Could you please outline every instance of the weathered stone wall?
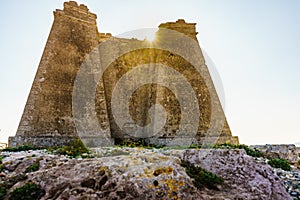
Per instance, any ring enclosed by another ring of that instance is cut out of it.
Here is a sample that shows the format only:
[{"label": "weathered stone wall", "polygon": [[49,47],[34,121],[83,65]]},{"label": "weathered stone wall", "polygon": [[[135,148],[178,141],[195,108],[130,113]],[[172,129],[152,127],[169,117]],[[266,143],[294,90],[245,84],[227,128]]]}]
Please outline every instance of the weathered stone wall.
[{"label": "weathered stone wall", "polygon": [[[96,15],[90,12],[87,7],[71,1],[64,3],[64,9],[54,11],[54,21],[34,81],[19,126],[16,136],[27,138],[35,137],[42,138],[51,136],[60,141],[60,136],[75,137],[77,136],[72,117],[72,95],[74,82],[77,73],[84,59],[99,42],[98,30],[96,24]],[[22,140],[15,138],[10,138],[9,146],[17,146],[22,144]],[[35,140],[27,140],[26,143],[36,144]],[[49,146],[54,145],[50,141]]]},{"label": "weathered stone wall", "polygon": [[[61,145],[78,136],[75,126],[72,110],[72,97],[75,78],[83,62],[95,47],[111,37],[111,34],[99,33],[96,24],[96,15],[90,12],[85,5],[79,5],[73,1],[64,3],[64,10],[55,10],[54,15],[54,22],[30,93],[24,111],[16,136],[9,139],[9,146],[18,146],[24,144],[32,144],[36,146],[52,146]],[[115,121],[111,107],[112,93],[117,83],[123,75],[138,66],[151,63],[158,63],[169,66],[184,76],[191,86],[196,95],[200,111],[198,129],[195,139],[199,142],[203,141],[208,135],[212,144],[217,137],[218,143],[238,143],[238,138],[232,136],[219,100],[202,54],[199,61],[203,70],[201,75],[186,59],[169,51],[152,48],[144,48],[127,53],[116,59],[105,71],[103,77],[97,84],[95,107],[100,128],[113,138],[120,138],[133,137],[127,135],[123,128],[119,128]],[[155,103],[163,106],[167,113],[166,123],[159,133],[159,138],[151,139],[152,143],[169,144],[169,141],[176,137],[181,137],[178,132],[182,114],[177,97],[166,87],[156,84],[146,84],[134,92],[129,103],[131,117],[138,126],[147,126],[150,122],[148,111]],[[196,23],[186,23],[183,19],[176,22],[169,22],[160,25],[157,35],[161,40],[170,39],[171,35],[164,35],[164,30],[169,29],[177,31],[186,35],[197,41]],[[147,41],[112,38],[120,44],[120,48],[125,48],[132,45],[139,45]],[[93,85],[96,81],[93,72],[86,72],[86,81],[82,84]],[[95,140],[93,133],[87,133],[89,143],[94,143],[90,146],[103,145],[101,139]],[[83,100],[78,106],[84,111],[89,109],[89,105]],[[212,129],[214,125],[220,123],[224,127],[219,130]],[[162,72],[152,71],[159,77],[169,76]],[[168,78],[175,83],[180,79],[175,76]],[[79,94],[84,99],[87,94],[83,89]],[[117,53],[120,49],[106,49]],[[216,112],[212,113],[212,106],[217,107]],[[196,48],[200,48],[197,42]],[[120,108],[127,105],[119,105]],[[82,112],[82,118],[86,113]],[[178,46],[183,47],[185,43]],[[213,113],[217,118],[212,117]],[[89,116],[86,116],[87,122]]]},{"label": "weathered stone wall", "polygon": [[16,136],[14,137],[10,137],[8,143],[9,141],[9,147],[16,147],[24,145],[27,145],[37,147],[57,147],[62,146],[66,144],[69,144],[73,139],[74,141],[74,137],[70,136],[54,136],[56,137],[50,136],[43,136],[37,137],[25,136],[27,137],[21,136]]},{"label": "weathered stone wall", "polygon": [[[195,68],[183,58],[166,51],[155,49],[142,49],[124,55],[113,62],[107,69],[104,74],[104,82],[107,101],[111,103],[111,98],[113,90],[119,79],[135,67],[143,64],[152,63],[160,63],[171,67],[184,76],[193,88],[195,93],[198,98],[199,110],[200,110],[198,132],[197,137],[204,137],[210,127],[211,117],[211,111],[212,101],[206,84],[203,78]],[[136,90],[129,105],[132,117],[140,126],[144,126],[150,123],[150,119],[148,115],[148,111],[153,104],[157,103],[164,106],[168,114],[166,123],[160,134],[163,137],[174,137],[180,123],[181,117],[181,113],[179,103],[176,97],[168,88],[155,84],[148,84]],[[112,115],[111,106],[112,105],[108,104],[108,110],[112,133],[114,137],[123,137],[124,134],[116,124]],[[231,132],[226,120],[222,132],[222,136],[231,136]],[[178,77],[169,77],[171,81],[175,84]],[[156,76],[166,76],[161,73]],[[220,106],[219,101],[216,105]],[[146,77],[149,74],[145,73]],[[138,77],[142,79],[144,77]],[[191,99],[187,101],[193,101]],[[223,111],[221,114],[224,115]]]}]

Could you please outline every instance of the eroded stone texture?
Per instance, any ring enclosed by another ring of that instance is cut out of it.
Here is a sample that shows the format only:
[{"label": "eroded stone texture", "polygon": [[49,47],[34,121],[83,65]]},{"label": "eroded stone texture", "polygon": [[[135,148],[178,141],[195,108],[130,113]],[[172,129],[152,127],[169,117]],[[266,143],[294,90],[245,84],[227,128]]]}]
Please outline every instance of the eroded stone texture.
[{"label": "eroded stone texture", "polygon": [[[113,36],[108,33],[99,33],[96,24],[96,15],[90,12],[85,5],[79,5],[73,1],[64,3],[64,10],[55,10],[54,15],[54,22],[30,93],[24,111],[16,136],[9,139],[9,146],[13,147],[25,144],[30,144],[36,146],[60,146],[67,143],[78,135],[72,111],[72,99],[74,82],[77,74],[83,62],[95,47]],[[95,96],[95,110],[101,131],[111,138],[129,138],[134,136],[126,133],[126,127],[119,127],[112,113],[111,103],[113,90],[120,79],[129,72],[139,66],[151,63],[159,63],[170,67],[180,73],[190,84],[196,96],[199,107],[199,117],[198,129],[194,139],[194,143],[200,143],[205,140],[209,143],[238,143],[238,138],[232,136],[204,59],[202,52],[199,61],[202,70],[200,74],[191,63],[181,56],[168,51],[149,47],[129,52],[115,59],[104,72],[103,76],[100,80],[96,80],[92,71],[86,71],[84,83],[88,89],[97,85]],[[182,112],[178,98],[168,87],[153,83],[154,84],[146,84],[139,88],[133,93],[129,103],[118,107],[129,106],[130,114],[135,124],[143,127],[151,123],[148,111],[155,104],[161,104],[167,113],[165,125],[155,137],[147,138],[142,133],[135,133],[135,137],[149,139],[149,143],[157,143],[167,145],[180,145],[185,143],[179,140],[175,143],[169,142],[176,138],[184,137],[178,133],[182,119]],[[184,34],[197,42],[194,48],[200,49],[196,36],[196,23],[187,23],[181,19],[179,21],[160,24],[157,35],[162,41],[174,43],[170,34],[166,34],[166,29],[173,30]],[[144,46],[145,41],[133,39],[112,38],[119,46],[115,50],[108,47],[107,52],[100,51],[99,56],[103,60],[108,51],[113,54],[125,48],[139,45]],[[82,109],[79,115],[87,121],[83,126],[90,127],[94,126],[89,119],[90,115],[87,111],[92,106],[83,100],[76,105]],[[155,73],[158,78],[170,78],[170,84],[176,85],[180,79],[176,76],[171,77],[162,71],[155,71],[149,73]],[[91,146],[107,145],[107,143],[100,141],[93,142],[90,138]],[[87,131],[87,137],[99,137],[98,133],[91,131]],[[177,46],[193,51],[188,44],[181,43]],[[83,89],[79,94],[83,99],[89,94]],[[221,124],[221,131],[213,128],[217,124]],[[188,103],[195,100],[187,99]],[[191,124],[183,124],[187,127]],[[214,114],[212,105],[215,109]]]},{"label": "eroded stone texture", "polygon": [[277,159],[282,158],[280,159],[285,159],[290,163],[299,166],[300,162],[298,161],[300,160],[299,155],[299,151],[295,145],[293,144],[273,144],[268,144],[266,145],[254,145],[249,147],[260,151],[261,151],[266,158],[271,159]]},{"label": "eroded stone texture", "polygon": [[[257,200],[264,199],[285,200],[292,199],[286,191],[278,176],[272,172],[272,168],[265,163],[257,163],[254,158],[247,155],[244,150],[213,149],[187,150],[175,150],[128,148],[120,148],[104,147],[97,149],[99,158],[87,159],[71,159],[64,156],[52,155],[44,151],[19,152],[15,153],[9,152],[2,152],[3,159],[2,163],[4,171],[1,173],[1,181],[7,184],[11,184],[7,196],[16,188],[23,186],[27,182],[32,181],[41,187],[45,191],[45,195],[40,199],[171,199],[195,199],[214,200],[218,199],[227,200],[238,199]],[[198,189],[194,186],[193,181],[188,175],[185,168],[181,167],[181,160],[187,160],[192,163],[216,174],[224,179],[224,183],[217,186],[218,189],[210,189],[203,187]],[[31,173],[26,173],[26,169],[34,163],[39,164],[39,170]]]}]

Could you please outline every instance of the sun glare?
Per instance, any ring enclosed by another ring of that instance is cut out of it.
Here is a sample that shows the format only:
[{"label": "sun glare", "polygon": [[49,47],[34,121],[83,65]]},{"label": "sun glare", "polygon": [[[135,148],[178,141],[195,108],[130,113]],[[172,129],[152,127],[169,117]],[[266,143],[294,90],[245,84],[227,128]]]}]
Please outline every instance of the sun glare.
[{"label": "sun glare", "polygon": [[150,42],[154,42],[156,38],[156,32],[148,32],[146,35],[145,39]]}]

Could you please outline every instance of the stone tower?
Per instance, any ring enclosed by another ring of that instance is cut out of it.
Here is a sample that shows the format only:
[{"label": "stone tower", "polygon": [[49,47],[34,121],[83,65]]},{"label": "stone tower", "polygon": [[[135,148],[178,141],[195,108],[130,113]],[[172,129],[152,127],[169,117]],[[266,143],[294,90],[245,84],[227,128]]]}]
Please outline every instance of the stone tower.
[{"label": "stone tower", "polygon": [[72,96],[73,86],[77,71],[87,55],[99,42],[99,35],[96,23],[97,16],[89,11],[85,5],[78,5],[74,1],[64,3],[64,9],[54,11],[54,21],[43,53],[26,105],[15,137],[9,139],[9,146],[16,146],[29,143],[30,144],[44,146],[56,146],[62,145],[68,142],[76,136],[76,132],[72,118]]},{"label": "stone tower", "polygon": [[[92,50],[100,44],[110,38],[112,34],[99,33],[96,24],[96,15],[90,12],[86,5],[79,5],[73,1],[64,3],[64,9],[54,11],[54,20],[28,99],[15,137],[9,137],[9,146],[14,147],[26,144],[43,147],[54,146],[60,146],[68,143],[73,139],[78,137],[72,109],[72,99],[74,83],[78,72],[82,64]],[[202,97],[197,100],[200,112],[197,118],[199,122],[195,141],[201,143],[206,137],[206,142],[213,141],[220,143],[238,143],[238,138],[232,136],[223,111],[202,55],[201,59],[205,75],[200,76],[194,69],[192,65],[183,58],[164,50],[144,48],[125,54],[119,57],[104,71],[103,76],[97,83],[97,87],[95,104],[97,117],[101,130],[113,140],[134,137],[139,139],[139,134],[149,142],[167,145],[172,145],[169,141],[177,137],[180,122],[182,121],[180,107],[180,102],[170,89],[158,84],[146,84],[136,90],[132,95],[129,105],[129,111],[134,122],[133,126],[147,126],[151,121],[147,113],[154,104],[162,104],[166,112],[166,122],[156,138],[146,137],[141,133],[128,134],[125,127],[119,127],[112,113],[113,91],[120,79],[136,66],[145,64],[149,61],[172,66],[187,79],[196,95]],[[156,35],[166,36],[162,33],[167,29],[176,31],[184,34],[197,41],[196,23],[186,23],[183,19],[178,21],[161,24]],[[212,122],[212,104],[217,105],[218,115],[225,119],[219,134],[209,130],[212,125],[218,123],[219,119]],[[125,47],[146,42],[119,38],[113,38],[120,44],[120,49],[109,50],[119,52]],[[170,78],[166,72],[153,71],[163,79]],[[104,141],[98,140],[93,146],[107,145]],[[205,85],[205,80],[209,80],[209,85]],[[90,78],[94,77],[91,71]],[[82,108],[88,105],[82,104]],[[123,104],[116,107],[121,108]],[[176,76],[173,80],[177,80]]]}]

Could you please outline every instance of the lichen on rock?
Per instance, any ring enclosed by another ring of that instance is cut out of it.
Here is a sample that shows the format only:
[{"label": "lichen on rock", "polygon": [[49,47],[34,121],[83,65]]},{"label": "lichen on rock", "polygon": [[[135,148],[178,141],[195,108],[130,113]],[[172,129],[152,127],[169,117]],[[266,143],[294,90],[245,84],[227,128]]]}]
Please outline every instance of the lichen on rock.
[{"label": "lichen on rock", "polygon": [[[7,189],[7,197],[17,188],[24,186],[26,183],[31,182],[39,186],[44,193],[41,199],[254,199],[289,199],[289,196],[269,165],[256,162],[255,159],[247,155],[244,150],[222,149],[191,149],[183,150],[163,149],[123,148],[111,148],[96,149],[94,152],[102,152],[106,157],[100,157],[81,159],[70,158],[64,155],[53,155],[46,151],[42,150],[36,150],[17,152],[2,152],[3,160],[3,170],[1,180],[1,185],[10,185]],[[185,168],[181,166],[183,161],[187,161],[208,171],[222,178],[225,183],[219,184],[214,188],[205,187],[197,188],[194,183],[195,179],[189,176]],[[28,173],[24,170],[34,163],[39,163],[39,170]],[[120,152],[126,152],[126,155],[108,156],[117,149]]]}]

